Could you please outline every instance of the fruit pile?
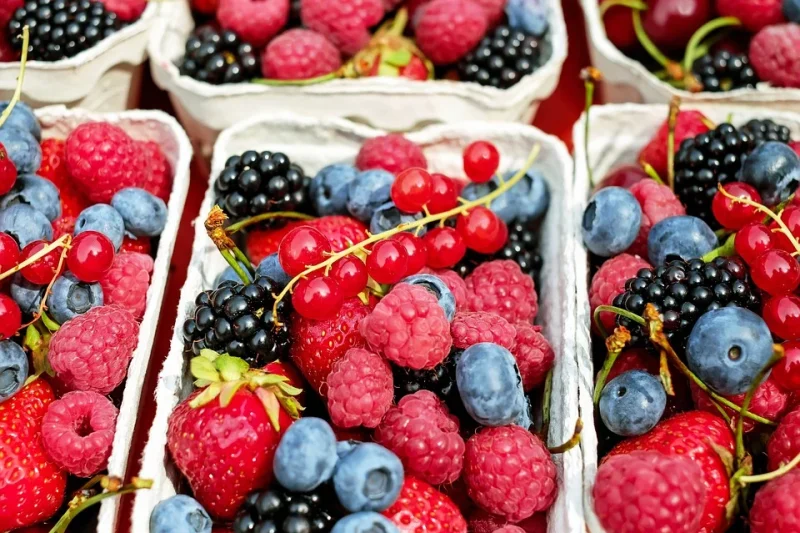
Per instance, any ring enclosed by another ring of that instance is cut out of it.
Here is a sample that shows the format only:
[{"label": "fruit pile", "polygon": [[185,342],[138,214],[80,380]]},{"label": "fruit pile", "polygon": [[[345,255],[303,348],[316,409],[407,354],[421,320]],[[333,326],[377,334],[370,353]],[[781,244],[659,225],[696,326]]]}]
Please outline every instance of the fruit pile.
[{"label": "fruit pile", "polygon": [[460,80],[503,89],[511,87],[545,63],[550,55],[548,36],[550,9],[547,0],[191,0],[199,26],[188,38],[179,66],[180,73],[211,85],[254,81],[269,85],[306,85],[341,78],[388,76],[424,81],[435,77]]},{"label": "fruit pile", "polygon": [[777,87],[800,88],[800,0],[599,0],[600,12],[608,39],[619,49],[633,59],[640,61],[660,79],[674,87],[692,92],[719,92],[756,87],[761,82]]},{"label": "fruit pile", "polygon": [[699,111],[681,111],[674,101],[667,120],[639,154],[639,166],[625,166],[612,171],[599,182],[582,218],[582,236],[596,266],[588,291],[594,319],[596,378],[594,401],[597,407],[601,461],[593,491],[595,512],[608,533],[658,531],[684,532],[737,530],[747,524],[752,532],[797,531],[800,515],[797,497],[787,495],[800,485],[800,470],[791,470],[800,460],[800,208],[796,193],[800,179],[800,156],[788,128],[768,119],[715,125]]},{"label": "fruit pile", "polygon": [[183,323],[184,350],[197,388],[170,414],[167,448],[195,498],[182,495],[160,502],[151,515],[151,533],[193,531],[209,533],[213,524],[236,533],[263,531],[280,532],[437,531],[446,523],[452,532],[491,531],[515,523],[529,531],[545,531],[545,513],[556,497],[556,468],[542,439],[534,432],[532,408],[554,362],[554,352],[535,321],[539,310],[534,278],[537,226],[548,210],[549,192],[542,174],[530,169],[537,151],[521,171],[499,174],[500,153],[492,143],[477,140],[463,151],[463,169],[468,181],[432,172],[420,147],[399,134],[366,140],[353,163],[327,165],[310,180],[302,167],[283,153],[251,150],[229,158],[213,185],[218,204],[207,217],[205,229],[229,265],[211,288],[197,295],[195,312]]},{"label": "fruit pile", "polygon": [[[18,101],[0,128],[0,377],[0,528],[2,532],[47,521],[65,504],[65,494],[73,489],[104,470],[111,452],[123,385],[138,339],[139,323],[144,315],[153,262],[151,244],[165,228],[172,175],[170,165],[156,142],[134,140],[115,124],[90,121],[77,127],[64,139],[42,137],[41,127],[31,109]],[[70,503],[70,508],[89,504],[108,493],[94,495],[94,481]],[[64,531],[72,516],[66,517],[52,531]],[[122,490],[108,477],[103,488]]]}]

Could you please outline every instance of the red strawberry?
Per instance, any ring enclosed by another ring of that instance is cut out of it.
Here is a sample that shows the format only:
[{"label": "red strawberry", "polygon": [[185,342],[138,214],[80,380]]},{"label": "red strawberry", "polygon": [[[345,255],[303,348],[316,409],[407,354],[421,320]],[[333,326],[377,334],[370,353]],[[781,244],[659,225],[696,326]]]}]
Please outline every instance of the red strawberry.
[{"label": "red strawberry", "polygon": [[278,251],[278,248],[283,237],[293,229],[308,223],[305,221],[289,221],[286,225],[278,228],[255,229],[248,231],[246,242],[247,254],[252,263],[256,265],[269,255]]},{"label": "red strawberry", "polygon": [[394,504],[382,513],[390,519],[398,528],[401,533],[431,533],[443,531],[450,533],[467,533],[467,523],[460,511],[449,497],[440,492],[430,485],[407,474],[399,496]]},{"label": "red strawberry", "polygon": [[350,217],[337,215],[318,218],[308,223],[310,225],[320,231],[331,243],[334,252],[342,251],[350,246],[367,238],[367,227],[361,222]]},{"label": "red strawberry", "polygon": [[66,166],[65,141],[58,139],[51,138],[43,140],[41,144],[42,160],[39,170],[37,171],[37,175],[46,178],[56,185],[61,190],[70,188],[70,177]]},{"label": "red strawberry", "polygon": [[[668,121],[665,120],[655,135],[642,150],[639,155],[639,162],[648,162],[665,181],[668,170],[667,146],[668,134]],[[700,111],[679,111],[676,119],[674,138],[675,138],[674,151],[678,152],[681,142],[688,138],[692,138],[701,133],[709,131],[708,120]]]},{"label": "red strawberry", "polygon": [[59,190],[62,210],[62,217],[73,217],[77,218],[83,210],[92,205],[77,189],[67,184]]},{"label": "red strawberry", "polygon": [[119,252],[135,252],[149,255],[151,250],[151,239],[147,237],[134,238],[126,235],[120,248]]}]

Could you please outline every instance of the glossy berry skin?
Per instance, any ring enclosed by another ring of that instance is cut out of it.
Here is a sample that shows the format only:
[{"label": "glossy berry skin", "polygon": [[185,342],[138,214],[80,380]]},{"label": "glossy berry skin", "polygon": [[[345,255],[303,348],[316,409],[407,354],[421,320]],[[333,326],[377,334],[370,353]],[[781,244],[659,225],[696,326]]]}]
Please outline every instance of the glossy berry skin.
[{"label": "glossy berry skin", "polygon": [[390,192],[392,200],[401,211],[411,214],[419,212],[431,200],[433,189],[433,185],[431,175],[424,169],[415,167],[403,171],[397,175],[392,185]]},{"label": "glossy berry skin", "polygon": [[367,258],[366,266],[369,274],[376,282],[384,284],[392,284],[398,282],[405,276],[408,269],[408,256],[405,247],[402,243],[391,240],[385,240],[375,244],[371,252]]},{"label": "glossy berry skin", "polygon": [[763,309],[763,317],[771,332],[778,337],[785,340],[800,340],[800,297],[793,295],[783,295],[773,297],[766,302]]},{"label": "glossy berry skin", "polygon": [[19,307],[15,301],[8,295],[0,293],[0,340],[11,338],[20,329],[22,321],[22,315]]},{"label": "glossy berry skin", "polygon": [[20,261],[20,250],[16,241],[8,234],[0,232],[0,273],[4,272],[13,267]]},{"label": "glossy berry skin", "polygon": [[653,226],[648,236],[647,246],[650,263],[657,267],[665,264],[673,257],[689,260],[702,257],[716,248],[718,242],[715,233],[702,219],[691,216],[674,216],[663,220]]},{"label": "glossy berry skin", "polygon": [[429,212],[433,214],[438,214],[447,211],[456,207],[458,203],[458,194],[456,186],[450,178],[442,174],[435,173],[431,174],[432,192],[431,197],[427,205]]},{"label": "glossy berry skin", "polygon": [[785,354],[784,358],[775,365],[772,370],[771,376],[779,386],[788,391],[800,391],[800,342],[796,341],[787,341],[782,344]]},{"label": "glossy berry skin", "polygon": [[332,248],[327,238],[319,231],[309,226],[301,226],[290,231],[283,239],[279,247],[279,258],[281,266],[291,276],[296,276],[308,268],[325,260],[325,252],[330,252]]},{"label": "glossy berry skin", "polygon": [[457,230],[463,238],[467,248],[483,254],[493,254],[500,250],[505,243],[505,237],[509,234],[504,222],[490,209],[479,205],[469,210],[467,214],[459,217],[456,226]]},{"label": "glossy berry skin", "polygon": [[[37,260],[33,263],[25,267],[20,271],[23,277],[30,282],[39,285],[47,285],[53,278],[58,276],[62,272],[58,268],[59,259],[63,248],[57,247],[49,252],[43,257]],[[26,246],[22,251],[20,259],[22,263],[42,250],[49,244],[44,241],[36,241]]]},{"label": "glossy berry skin", "polygon": [[800,284],[800,264],[790,253],[779,249],[772,249],[759,256],[751,266],[751,275],[754,282],[759,288],[773,296],[793,293]]},{"label": "glossy berry skin", "polygon": [[91,283],[99,281],[112,265],[114,258],[114,245],[104,234],[92,231],[83,232],[73,240],[71,249],[67,253],[66,262],[69,269],[80,281]]},{"label": "glossy berry skin", "polygon": [[463,168],[468,178],[475,183],[484,183],[489,181],[493,176],[499,167],[500,157],[498,150],[493,144],[485,141],[476,141],[465,148],[463,154]]},{"label": "glossy berry skin", "polygon": [[347,256],[335,262],[331,269],[330,275],[338,284],[344,298],[349,298],[355,296],[365,289],[368,279],[367,268],[361,260],[353,256]]},{"label": "glossy berry skin", "polygon": [[446,268],[451,268],[463,258],[466,252],[466,245],[460,233],[452,228],[446,227],[441,228],[436,228],[428,232],[423,238],[428,250],[427,261],[427,265],[431,268],[435,269]]},{"label": "glossy berry skin", "polygon": [[641,435],[649,431],[656,426],[663,414],[666,406],[666,393],[659,379],[645,371],[637,370],[631,370],[616,377],[605,386],[600,397],[599,410],[602,419],[607,428],[615,434],[628,437]]},{"label": "glossy berry skin", "polygon": [[767,226],[760,223],[752,223],[745,226],[737,232],[734,242],[736,253],[744,259],[746,263],[753,264],[756,259],[769,250],[775,247],[774,235]]},{"label": "glossy berry skin", "polygon": [[[712,211],[716,219],[724,228],[735,231],[740,229],[749,223],[756,222],[762,219],[764,216],[753,207],[741,203],[737,203],[726,197],[718,190],[712,201]],[[723,189],[729,194],[735,197],[751,200],[757,203],[761,203],[761,198],[756,189],[752,186],[748,184],[739,182],[732,182],[727,184],[723,185]]]},{"label": "glossy berry skin", "polygon": [[406,275],[412,275],[417,273],[426,265],[427,257],[427,246],[423,240],[410,232],[401,232],[388,239],[399,243],[404,247],[408,257],[408,263]]},{"label": "glossy berry skin", "polygon": [[761,194],[764,205],[773,206],[788,199],[791,194],[795,191],[800,183],[800,156],[786,144],[775,141],[768,141],[756,148],[745,160],[741,170],[741,180],[754,186]]},{"label": "glossy berry skin", "polygon": [[9,157],[5,149],[1,143],[0,146],[0,196],[1,196],[9,192],[13,187],[17,178],[17,170],[13,162]]},{"label": "glossy berry skin", "polygon": [[[800,241],[800,206],[796,205],[789,205],[781,212],[780,217],[781,220],[796,240]],[[769,229],[772,233],[773,238],[776,246],[791,253],[796,251],[794,245],[789,238],[783,231],[775,221],[769,223]]]},{"label": "glossy berry skin", "polygon": [[337,282],[327,275],[313,278],[301,279],[296,285],[292,294],[292,303],[295,310],[304,317],[315,320],[324,320],[329,319],[336,315],[343,303],[343,294]]},{"label": "glossy berry skin", "polygon": [[710,0],[657,0],[648,3],[648,10],[642,14],[644,30],[657,46],[666,49],[683,49],[695,31],[712,18],[712,8]]}]

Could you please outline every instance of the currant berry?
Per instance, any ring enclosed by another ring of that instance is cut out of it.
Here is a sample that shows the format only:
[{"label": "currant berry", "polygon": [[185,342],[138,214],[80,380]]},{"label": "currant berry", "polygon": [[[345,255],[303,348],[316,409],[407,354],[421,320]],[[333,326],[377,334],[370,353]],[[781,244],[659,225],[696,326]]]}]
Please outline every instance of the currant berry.
[{"label": "currant berry", "polygon": [[406,277],[417,273],[426,265],[427,259],[427,247],[422,239],[409,232],[402,232],[395,235],[389,239],[398,242],[404,247],[408,257],[408,264]]},{"label": "currant berry", "polygon": [[773,249],[767,251],[757,258],[751,268],[751,276],[755,284],[762,290],[773,296],[793,293],[800,284],[800,265],[790,253],[780,249]]},{"label": "currant berry", "polygon": [[782,344],[785,356],[772,369],[771,376],[780,387],[788,391],[796,391],[800,390],[800,342],[794,341],[787,341]]},{"label": "currant berry", "polygon": [[9,192],[13,187],[16,182],[17,176],[17,170],[12,160],[8,156],[4,146],[0,143],[0,195],[3,195]]},{"label": "currant berry", "polygon": [[344,299],[341,289],[336,281],[327,275],[313,278],[300,280],[294,288],[292,295],[292,304],[295,310],[303,317],[314,320],[326,320],[334,317],[340,309]]},{"label": "currant berry", "polygon": [[427,259],[427,265],[432,269],[450,268],[456,265],[464,256],[466,252],[466,245],[462,236],[455,229],[448,227],[436,228],[426,233],[423,238],[428,250]]},{"label": "currant berry", "polygon": [[458,203],[458,193],[455,182],[445,175],[436,173],[431,175],[432,183],[432,195],[430,200],[427,205],[430,213],[437,214],[447,211],[456,207]]},{"label": "currant berry", "polygon": [[391,188],[391,197],[397,208],[406,213],[414,214],[420,211],[431,199],[433,191],[433,184],[431,176],[425,169],[413,167],[403,171],[395,178]]},{"label": "currant berry", "polygon": [[774,248],[775,244],[772,232],[764,225],[760,223],[752,223],[745,226],[737,232],[734,242],[736,252],[747,264],[751,264],[761,255],[767,251]]},{"label": "currant berry", "polygon": [[367,258],[366,264],[369,275],[377,282],[383,284],[392,284],[396,283],[405,277],[408,270],[408,255],[403,244],[394,240],[385,240],[379,242],[374,245],[371,252]]},{"label": "currant berry", "polygon": [[773,297],[766,302],[763,309],[763,317],[771,332],[778,337],[785,340],[800,340],[800,297],[793,295],[782,295]]},{"label": "currant berry", "polygon": [[20,262],[20,250],[16,241],[8,234],[0,232],[0,273],[5,272]]},{"label": "currant berry", "polygon": [[[492,254],[501,249],[504,244],[504,223],[492,210],[482,206],[478,206],[469,210],[468,214],[458,217],[456,228],[463,238],[468,248],[482,254]],[[506,227],[505,238],[508,234]]]},{"label": "currant berry", "polygon": [[346,256],[334,263],[330,271],[330,277],[334,279],[338,284],[344,298],[354,297],[364,290],[368,281],[368,276],[365,264],[358,258],[354,256]]},{"label": "currant berry", "polygon": [[330,242],[321,232],[309,226],[301,226],[292,230],[284,236],[279,246],[279,261],[285,272],[292,277],[296,276],[311,266],[321,263],[325,258],[325,252],[330,253],[332,249]]},{"label": "currant berry", "polygon": [[477,141],[466,147],[463,153],[463,167],[466,174],[470,181],[477,183],[483,183],[487,182],[493,177],[499,166],[500,156],[496,147],[491,143],[484,141]]},{"label": "currant berry", "polygon": [[[712,201],[712,212],[719,223],[725,228],[731,230],[738,230],[749,223],[759,221],[764,216],[754,207],[733,201],[725,196],[721,191],[717,191]],[[729,194],[735,197],[750,200],[760,204],[761,198],[757,190],[752,186],[748,184],[740,182],[732,182],[723,185],[723,189]]]},{"label": "currant berry", "polygon": [[81,282],[92,283],[99,281],[112,265],[115,253],[113,243],[103,234],[93,231],[87,231],[80,234],[73,240],[72,245],[67,254],[66,261],[69,269]]},{"label": "currant berry", "polygon": [[22,320],[22,314],[20,309],[16,302],[8,295],[0,293],[0,340],[10,339],[21,328]]},{"label": "currant berry", "polygon": [[[785,208],[780,215],[780,219],[785,224],[796,240],[800,241],[800,206],[790,205]],[[797,251],[792,243],[777,223],[774,220],[769,226],[773,236],[776,246],[791,253]]]},{"label": "currant berry", "polygon": [[[56,247],[45,255],[29,265],[21,269],[20,274],[28,281],[37,285],[45,285],[49,284],[51,280],[60,275],[63,269],[63,264],[61,269],[58,268],[62,249],[60,247]],[[26,246],[22,251],[21,255],[20,262],[24,262],[45,248],[49,243],[42,241],[34,241]]]}]

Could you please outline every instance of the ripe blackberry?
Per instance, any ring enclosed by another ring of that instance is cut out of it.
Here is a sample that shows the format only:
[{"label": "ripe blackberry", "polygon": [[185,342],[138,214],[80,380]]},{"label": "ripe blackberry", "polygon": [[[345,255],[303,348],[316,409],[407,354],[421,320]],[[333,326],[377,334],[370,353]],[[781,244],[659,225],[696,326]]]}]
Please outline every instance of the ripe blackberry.
[{"label": "ripe blackberry", "polygon": [[217,289],[200,293],[195,300],[196,308],[193,317],[186,320],[183,326],[184,350],[198,356],[204,348],[244,359],[254,367],[260,367],[287,354],[289,345],[289,333],[286,319],[289,315],[288,304],[284,299],[278,304],[278,312],[283,326],[275,327],[272,320],[273,314],[274,295],[282,288],[268,277],[258,277],[252,284],[246,285],[232,281],[223,282]]},{"label": "ripe blackberry", "polygon": [[260,492],[250,493],[233,524],[233,533],[320,533],[330,531],[338,518],[343,515],[331,486],[327,483],[309,493],[292,493],[275,483],[271,488]]},{"label": "ripe blackberry", "polygon": [[432,369],[424,370],[416,370],[392,365],[396,403],[404,396],[416,393],[420,390],[428,390],[434,393],[441,399],[449,403],[454,399],[458,400],[458,394],[455,375],[457,359],[463,351],[453,348],[448,356],[442,363]]},{"label": "ripe blackberry", "polygon": [[185,54],[179,65],[180,73],[206,83],[216,84],[238,83],[248,81],[260,75],[260,69],[258,56],[251,44],[242,41],[234,32],[227,30],[219,31],[209,26],[202,26],[194,31],[187,40],[185,47]]},{"label": "ripe blackberry", "polygon": [[468,251],[465,257],[453,268],[460,276],[465,277],[471,273],[477,266],[483,262],[495,259],[506,259],[516,261],[520,266],[522,271],[532,277],[538,286],[539,274],[543,264],[542,256],[538,252],[537,230],[522,222],[514,222],[508,227],[509,235],[506,245],[498,252],[492,256],[488,256]]},{"label": "ripe blackberry", "polygon": [[742,88],[754,88],[759,79],[750,63],[749,57],[745,54],[733,54],[724,50],[713,54],[708,53],[695,61],[692,68],[692,72],[702,85],[705,92],[722,92]]},{"label": "ripe blackberry", "polygon": [[520,30],[513,30],[507,26],[499,26],[492,35],[484,37],[477,47],[460,61],[458,67],[461,81],[470,81],[485,85],[503,89],[513,86],[524,76],[533,72],[540,66],[543,58],[542,49],[543,40]]},{"label": "ripe blackberry", "polygon": [[287,28],[299,28],[303,26],[301,16],[301,8],[302,0],[291,0],[290,4],[289,19],[288,17]]},{"label": "ripe blackberry", "polygon": [[250,149],[239,156],[232,156],[226,162],[225,167],[216,180],[214,186],[218,203],[231,218],[238,219],[273,211],[288,211],[307,210],[308,188],[310,181],[301,167],[294,163],[283,153],[266,151],[259,153]]},{"label": "ripe blackberry", "polygon": [[791,141],[791,132],[787,126],[779,125],[769,119],[760,120],[756,119],[752,119],[739,129],[748,133],[753,137],[756,147],[768,141],[775,141],[787,144]]},{"label": "ripe blackberry", "polygon": [[106,10],[102,2],[86,0],[27,0],[22,7],[15,11],[7,26],[9,41],[16,50],[22,50],[22,31],[24,26],[30,26],[30,40],[28,50],[28,60],[55,61],[74,56],[90,48],[119,30],[123,25],[115,13]]},{"label": "ripe blackberry", "polygon": [[711,211],[711,203],[717,191],[717,185],[727,183],[734,180],[748,154],[755,148],[755,139],[749,132],[737,130],[734,126],[725,123],[712,130],[683,141],[675,159],[675,192],[686,207],[687,214],[701,218],[715,230],[719,225]]},{"label": "ripe blackberry", "polygon": [[[675,260],[656,269],[641,269],[636,276],[625,283],[625,292],[615,298],[613,305],[641,316],[647,304],[651,302],[662,315],[665,332],[675,351],[682,352],[689,334],[696,321],[706,312],[731,305],[743,307],[757,312],[761,303],[758,293],[751,283],[745,267],[739,258],[728,258],[718,257],[708,264],[697,258],[689,261]],[[634,343],[645,343],[647,336],[643,328],[626,318],[619,316],[616,324],[627,327],[632,335]]]}]

